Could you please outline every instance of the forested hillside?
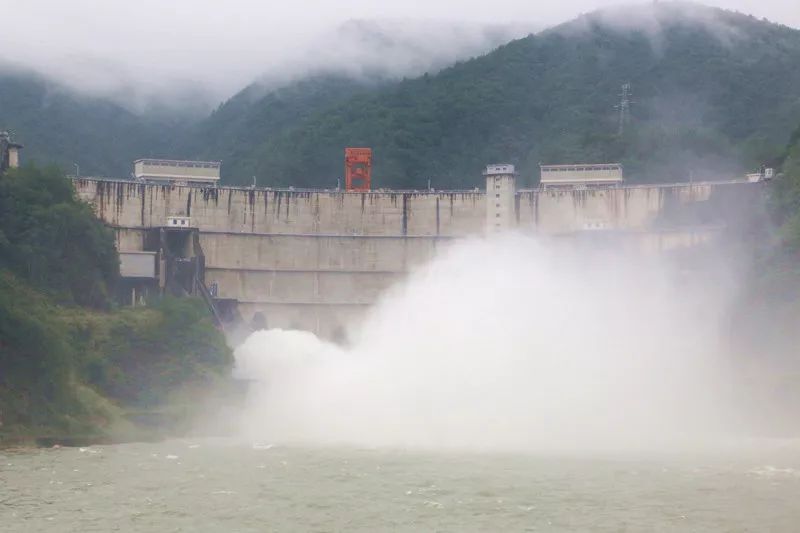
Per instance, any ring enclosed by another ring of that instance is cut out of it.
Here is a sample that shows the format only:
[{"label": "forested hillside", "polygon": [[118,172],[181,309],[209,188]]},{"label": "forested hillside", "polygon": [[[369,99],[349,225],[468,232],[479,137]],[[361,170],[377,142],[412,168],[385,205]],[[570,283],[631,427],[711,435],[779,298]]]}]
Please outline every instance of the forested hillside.
[{"label": "forested hillside", "polygon": [[249,183],[248,178],[257,174],[259,147],[264,141],[280,134],[325,109],[339,102],[348,100],[358,94],[366,94],[389,81],[378,81],[374,83],[336,75],[320,75],[308,78],[274,90],[267,90],[259,83],[253,84],[219,107],[209,118],[190,130],[188,135],[183,139],[179,150],[184,156],[223,161],[223,172],[229,182],[234,181]]},{"label": "forested hillside", "polygon": [[[369,95],[360,95],[319,112],[264,142],[249,159],[257,160],[256,171],[263,183],[315,186],[330,185],[341,172],[343,146],[370,146],[374,149],[377,186],[422,187],[430,176],[437,187],[478,186],[481,167],[491,161],[516,162],[525,178],[535,176],[538,162],[623,161],[631,178],[641,181],[677,181],[731,176],[779,154],[800,113],[796,89],[800,84],[800,31],[720,10],[684,4],[663,3],[629,8],[616,14],[625,15],[624,28],[618,25],[613,12],[598,12],[537,35],[513,42],[485,56],[453,66],[436,75],[407,80]],[[630,123],[619,137],[615,106],[622,83],[631,82],[634,94]],[[227,175],[234,182],[243,176]]]},{"label": "forested hillside", "polygon": [[78,94],[65,87],[29,72],[16,71],[0,71],[0,130],[9,129],[19,141],[25,145],[24,159],[45,164],[57,164],[73,173],[77,164],[82,175],[127,177],[132,170],[132,162],[135,158],[153,156],[162,157],[171,155],[176,135],[180,132],[187,119],[168,113],[151,112],[138,114],[106,99]]},{"label": "forested hillside", "polygon": [[[535,185],[538,163],[622,161],[630,181],[670,181],[729,178],[778,158],[793,127],[800,121],[800,31],[747,16],[692,4],[663,2],[595,12],[547,31],[512,42],[488,54],[418,78],[395,81],[331,74],[314,76],[268,91],[255,83],[218,108],[211,116],[196,123],[169,113],[137,115],[109,101],[79,96],[40,78],[20,72],[0,74],[0,129],[8,127],[25,146],[24,158],[58,163],[73,172],[76,162],[84,175],[129,176],[133,158],[152,157],[222,159],[223,182],[248,185],[256,175],[259,185],[331,187],[342,174],[344,146],[371,146],[374,150],[374,184],[379,187],[425,187],[429,178],[437,189],[480,186],[480,171],[486,163],[504,161],[518,164],[523,185]],[[630,82],[633,92],[630,117],[620,135],[617,106],[621,85]]]},{"label": "forested hillside", "polygon": [[136,439],[161,434],[161,429],[139,424],[142,415],[165,421],[169,435],[184,430],[194,414],[204,409],[203,399],[218,385],[225,387],[232,363],[231,354],[202,302],[189,299],[152,301],[148,307],[117,309],[110,295],[120,270],[113,235],[94,215],[90,207],[76,199],[71,183],[56,168],[44,169],[29,166],[0,176],[0,445],[37,439],[86,442],[98,440]]}]

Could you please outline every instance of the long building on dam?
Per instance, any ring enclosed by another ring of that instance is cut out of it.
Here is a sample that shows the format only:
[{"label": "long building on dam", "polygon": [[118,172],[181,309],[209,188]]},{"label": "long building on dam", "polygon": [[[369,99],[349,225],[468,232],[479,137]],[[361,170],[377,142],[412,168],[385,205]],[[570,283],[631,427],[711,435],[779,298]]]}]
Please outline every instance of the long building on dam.
[{"label": "long building on dam", "polygon": [[[455,240],[513,230],[549,236],[590,236],[613,235],[643,251],[659,251],[704,244],[725,230],[744,222],[761,196],[762,184],[745,180],[661,185],[625,185],[616,182],[613,168],[601,167],[607,182],[599,186],[565,186],[557,172],[581,172],[580,167],[546,168],[550,185],[530,190],[516,190],[514,166],[501,164],[486,167],[484,190],[444,191],[372,191],[306,190],[216,187],[195,183],[160,183],[84,178],[74,179],[78,196],[94,205],[97,215],[115,230],[123,277],[164,285],[188,272],[222,308],[235,307],[244,320],[271,327],[306,329],[331,338],[351,326],[385,289]],[[131,284],[133,301],[142,285]]]}]

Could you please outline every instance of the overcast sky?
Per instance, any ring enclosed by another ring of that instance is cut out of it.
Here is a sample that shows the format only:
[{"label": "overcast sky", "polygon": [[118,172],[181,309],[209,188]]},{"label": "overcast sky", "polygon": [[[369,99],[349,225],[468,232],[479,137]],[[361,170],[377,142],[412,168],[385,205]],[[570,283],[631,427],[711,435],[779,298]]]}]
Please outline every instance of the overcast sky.
[{"label": "overcast sky", "polygon": [[[617,0],[500,0],[463,2],[459,0],[303,0],[297,1],[213,0],[0,0],[2,27],[0,34],[0,60],[29,66],[75,86],[96,92],[118,94],[134,85],[143,95],[199,92],[216,101],[222,100],[264,72],[274,77],[296,74],[308,65],[335,63],[347,64],[376,50],[360,50],[357,27],[341,25],[350,20],[379,20],[387,31],[399,34],[399,42],[390,53],[383,49],[379,51],[403,73],[425,69],[427,60],[433,64],[479,53],[496,44],[498,33],[484,34],[483,25],[499,25],[505,27],[503,38],[521,37],[532,30],[560,22],[600,7],[621,3]],[[800,0],[706,0],[706,4],[729,8],[800,28]],[[407,54],[397,52],[396,48],[408,49]]]}]

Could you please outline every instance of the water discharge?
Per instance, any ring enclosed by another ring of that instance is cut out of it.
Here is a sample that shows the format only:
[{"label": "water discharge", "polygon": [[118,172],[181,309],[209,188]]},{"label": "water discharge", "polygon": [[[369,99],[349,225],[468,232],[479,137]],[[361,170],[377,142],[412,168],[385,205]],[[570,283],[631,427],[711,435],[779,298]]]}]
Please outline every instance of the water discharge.
[{"label": "water discharge", "polygon": [[663,259],[563,242],[546,242],[517,234],[490,240],[479,239],[455,243],[388,292],[362,322],[346,349],[326,342],[307,332],[275,330],[256,332],[237,350],[237,374],[255,380],[242,424],[249,438],[284,444],[376,446],[490,450],[601,450],[668,449],[708,442],[724,433],[728,422],[724,364],[719,343],[725,300],[701,271],[686,275]]}]

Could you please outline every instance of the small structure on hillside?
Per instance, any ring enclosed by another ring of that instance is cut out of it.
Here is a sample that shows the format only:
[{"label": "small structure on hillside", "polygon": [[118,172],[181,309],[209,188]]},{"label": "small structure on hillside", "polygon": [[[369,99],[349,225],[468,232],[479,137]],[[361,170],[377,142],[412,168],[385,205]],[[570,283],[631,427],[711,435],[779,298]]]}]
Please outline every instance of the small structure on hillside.
[{"label": "small structure on hillside", "polygon": [[139,159],[134,162],[134,179],[150,183],[165,183],[181,185],[203,185],[216,187],[220,179],[221,161],[198,161],[154,159]]},{"label": "small structure on hillside", "polygon": [[772,168],[762,166],[758,173],[751,173],[746,175],[746,180],[749,182],[758,182],[767,181],[773,179],[774,175],[774,169]]},{"label": "small structure on hillside", "polygon": [[125,251],[119,253],[120,267],[120,277],[115,288],[119,300],[126,302],[133,306],[143,305],[151,295],[158,295],[158,254],[154,251],[137,251]]},{"label": "small structure on hillside", "polygon": [[560,165],[540,165],[540,185],[544,188],[562,187],[567,188],[584,188],[618,186],[624,184],[623,170],[622,165],[618,163],[604,164],[582,164]]},{"label": "small structure on hillside", "polygon": [[24,146],[12,141],[10,133],[6,131],[0,131],[0,174],[11,168],[17,168],[19,165],[19,152]]}]

